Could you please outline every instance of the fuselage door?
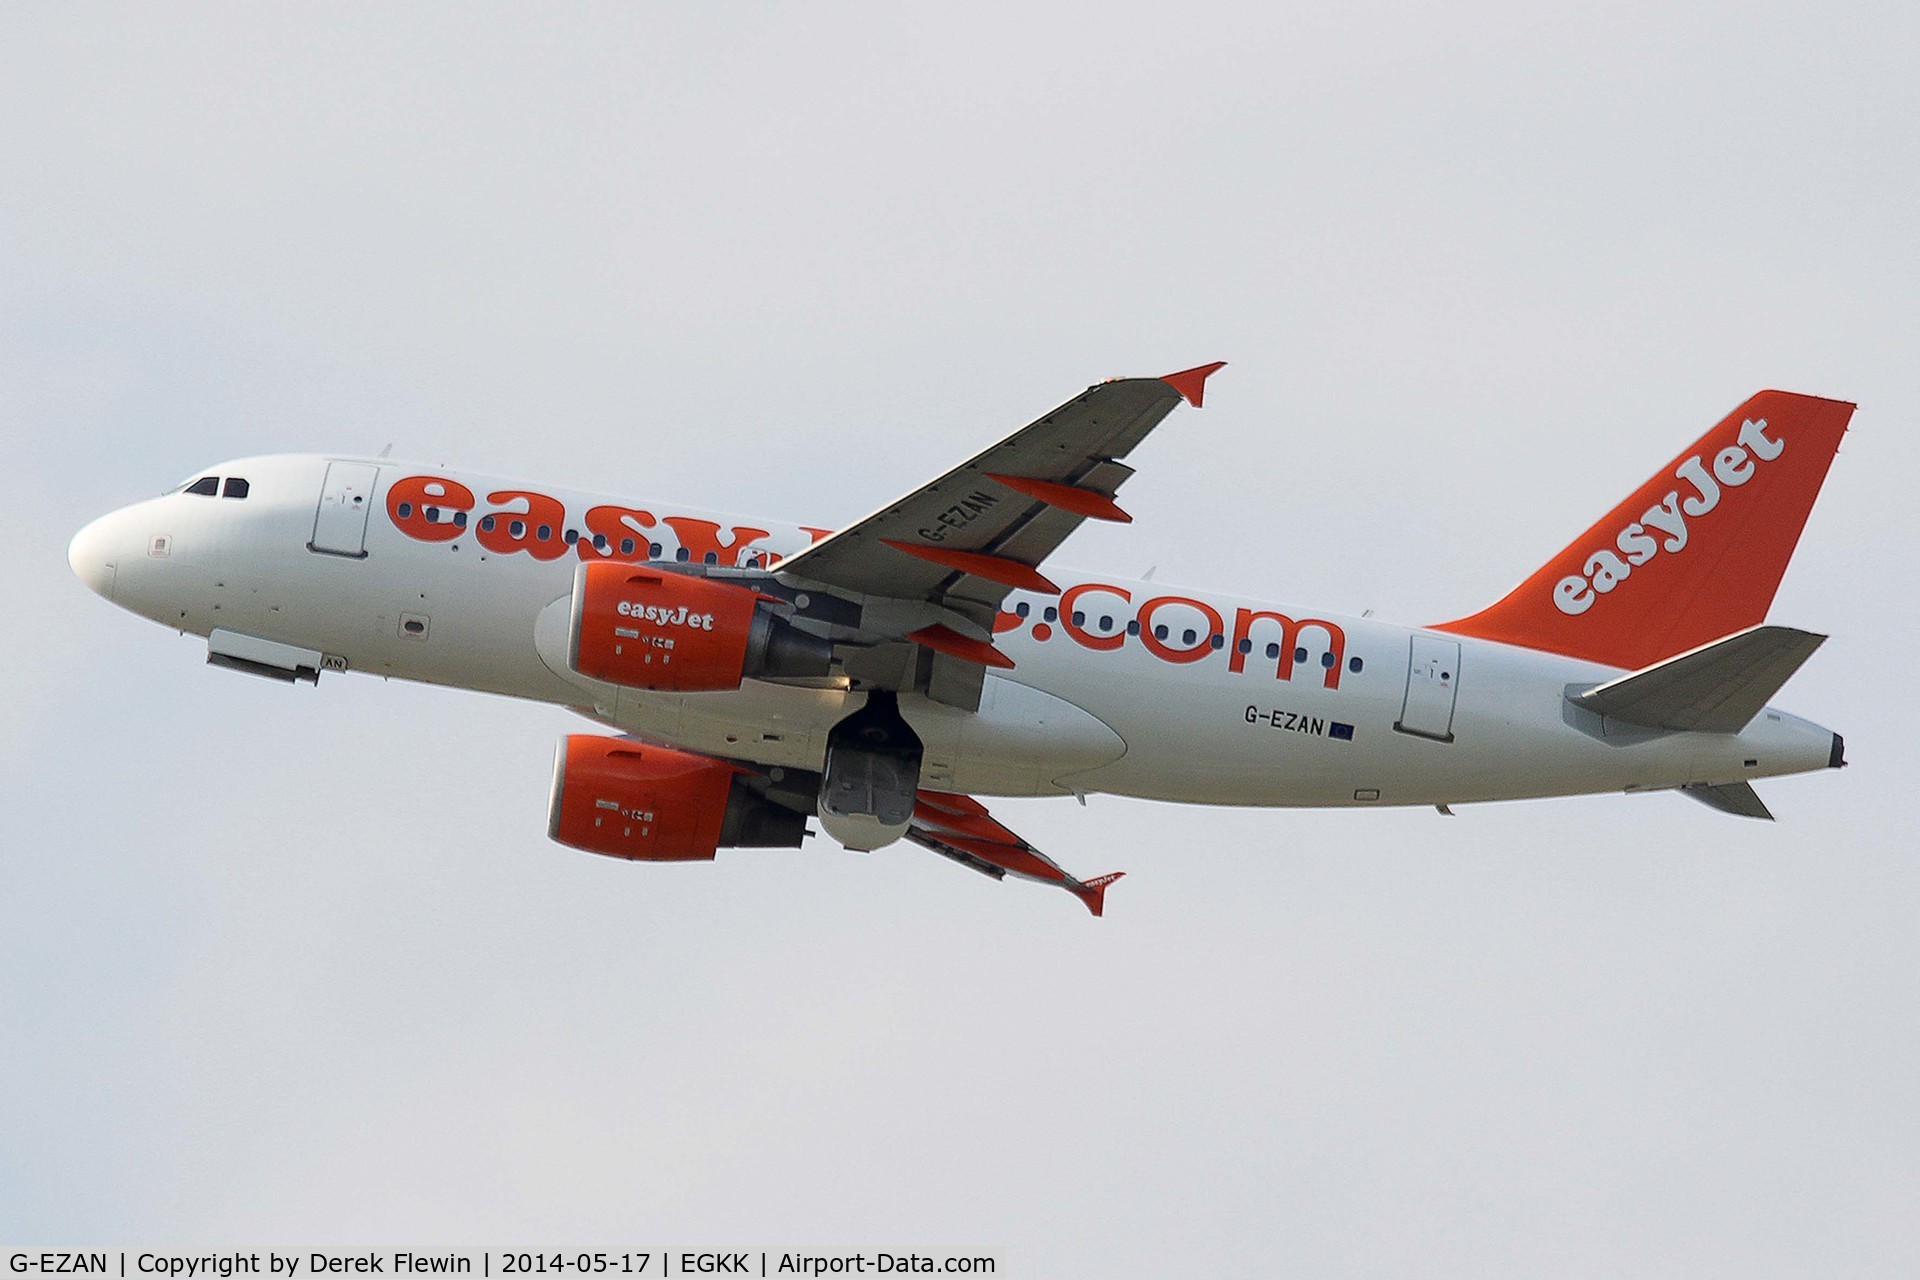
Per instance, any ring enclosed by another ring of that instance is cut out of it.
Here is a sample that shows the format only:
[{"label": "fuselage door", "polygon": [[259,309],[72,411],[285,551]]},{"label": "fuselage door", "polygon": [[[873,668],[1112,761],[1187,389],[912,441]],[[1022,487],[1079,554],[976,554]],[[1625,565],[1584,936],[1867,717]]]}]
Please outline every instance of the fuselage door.
[{"label": "fuselage door", "polygon": [[329,463],[318,506],[312,538],[308,545],[311,551],[356,558],[366,557],[365,536],[378,468],[366,463],[335,461]]},{"label": "fuselage door", "polygon": [[1459,671],[1460,647],[1459,642],[1417,632],[1411,637],[1408,679],[1402,712],[1394,727],[1398,731],[1443,741],[1452,741],[1451,724],[1454,712]]}]

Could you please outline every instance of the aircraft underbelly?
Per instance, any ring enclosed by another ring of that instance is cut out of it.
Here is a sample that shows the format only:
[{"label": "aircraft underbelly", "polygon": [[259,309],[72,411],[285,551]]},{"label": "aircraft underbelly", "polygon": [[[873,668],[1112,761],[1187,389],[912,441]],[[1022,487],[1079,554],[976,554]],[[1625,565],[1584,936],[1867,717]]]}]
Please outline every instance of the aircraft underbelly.
[{"label": "aircraft underbelly", "polygon": [[903,708],[928,747],[929,781],[948,789],[999,795],[1063,794],[1077,787],[1076,777],[1121,759],[1129,749],[1125,739],[1101,719],[1064,698],[1010,679],[991,678],[985,682],[980,710],[970,714],[930,701]]},{"label": "aircraft underbelly", "polygon": [[[995,795],[1065,795],[1073,785],[1063,780],[1122,758],[1128,748],[1121,736],[1088,712],[1049,693],[1005,680],[988,679],[979,711],[969,713],[915,696],[902,697],[901,710],[925,748],[924,778],[928,785],[945,789]],[[737,692],[673,695],[619,689],[599,708],[606,719],[624,729],[695,750],[772,765],[819,769],[824,758],[827,734],[834,724],[859,705],[863,695],[750,681]]]}]

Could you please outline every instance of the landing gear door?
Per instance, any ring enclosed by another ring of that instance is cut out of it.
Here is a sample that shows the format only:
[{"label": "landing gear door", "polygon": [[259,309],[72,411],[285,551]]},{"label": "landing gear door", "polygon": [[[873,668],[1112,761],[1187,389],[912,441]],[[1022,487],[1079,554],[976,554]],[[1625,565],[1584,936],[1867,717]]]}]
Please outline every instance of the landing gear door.
[{"label": "landing gear door", "polygon": [[1401,716],[1394,727],[1401,732],[1448,742],[1452,741],[1451,724],[1454,714],[1459,671],[1460,647],[1459,642],[1423,634],[1411,636],[1408,678]]},{"label": "landing gear door", "polygon": [[363,463],[336,461],[329,463],[316,515],[312,538],[308,545],[311,551],[355,558],[366,557],[365,537],[378,467]]}]

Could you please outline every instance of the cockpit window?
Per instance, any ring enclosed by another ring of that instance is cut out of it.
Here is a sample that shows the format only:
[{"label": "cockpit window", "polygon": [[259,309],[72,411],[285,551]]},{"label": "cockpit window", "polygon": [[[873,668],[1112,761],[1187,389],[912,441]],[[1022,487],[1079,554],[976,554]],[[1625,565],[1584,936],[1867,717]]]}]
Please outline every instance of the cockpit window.
[{"label": "cockpit window", "polygon": [[214,476],[206,476],[196,480],[186,487],[185,492],[190,494],[202,496],[214,496],[219,490],[219,478]]},{"label": "cockpit window", "polygon": [[232,499],[243,499],[247,497],[250,489],[249,483],[246,479],[237,477],[227,477],[224,483],[223,496]]}]

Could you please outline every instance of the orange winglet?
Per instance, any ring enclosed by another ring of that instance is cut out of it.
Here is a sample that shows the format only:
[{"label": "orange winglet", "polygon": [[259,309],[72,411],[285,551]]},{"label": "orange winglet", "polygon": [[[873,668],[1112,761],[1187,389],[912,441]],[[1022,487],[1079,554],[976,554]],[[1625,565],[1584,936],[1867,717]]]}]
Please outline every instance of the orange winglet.
[{"label": "orange winglet", "polygon": [[883,538],[885,544],[897,550],[924,560],[1008,586],[1058,595],[1060,588],[1045,577],[1033,566],[1001,556],[934,547]]},{"label": "orange winglet", "polygon": [[1204,387],[1207,378],[1224,366],[1226,362],[1218,361],[1164,376],[1160,379],[1172,387],[1195,408],[1202,407]]},{"label": "orange winglet", "polygon": [[940,653],[993,668],[1012,669],[1016,663],[989,642],[968,637],[942,624],[936,624],[907,634],[905,638]]},{"label": "orange winglet", "polygon": [[1110,495],[1077,486],[1031,478],[988,473],[988,479],[1054,507],[1087,517],[1129,524],[1133,518],[1118,506]]},{"label": "orange winglet", "polygon": [[1105,891],[1112,884],[1124,876],[1125,872],[1115,872],[1096,877],[1080,883],[1079,887],[1071,889],[1087,906],[1091,914],[1097,918],[1103,916]]}]

